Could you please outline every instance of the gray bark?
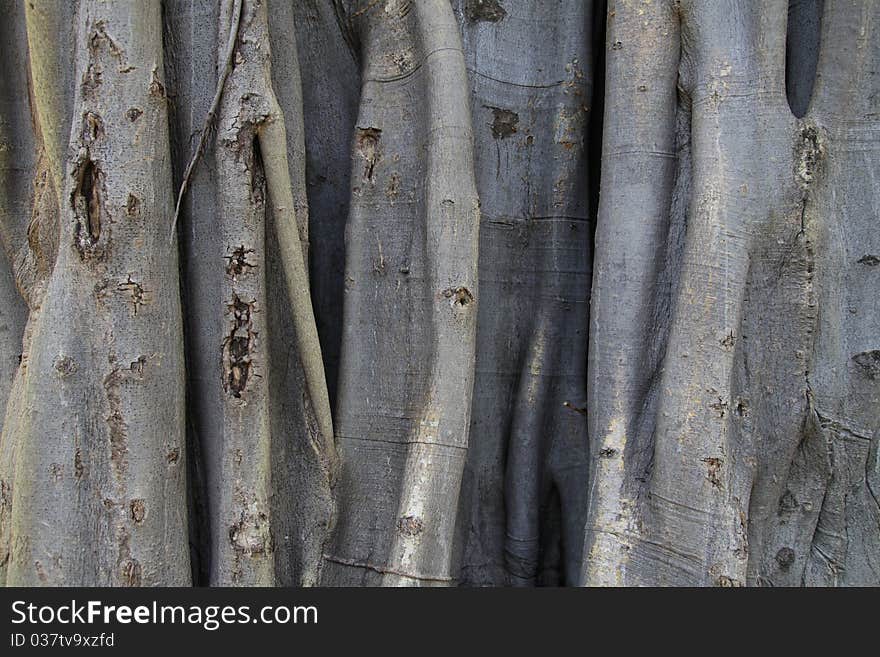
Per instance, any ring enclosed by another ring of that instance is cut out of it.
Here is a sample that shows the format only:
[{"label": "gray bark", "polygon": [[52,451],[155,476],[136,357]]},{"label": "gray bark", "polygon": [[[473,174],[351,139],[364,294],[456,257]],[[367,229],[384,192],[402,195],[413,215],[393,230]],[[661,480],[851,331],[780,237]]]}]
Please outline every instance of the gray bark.
[{"label": "gray bark", "polygon": [[[786,3],[681,2],[640,14],[632,2],[609,5],[609,102],[606,117],[639,85],[656,87],[657,101],[640,104],[631,129],[606,130],[602,197],[597,238],[590,366],[591,444],[595,464],[584,563],[585,583],[720,585],[865,584],[877,582],[878,507],[875,495],[878,392],[874,362],[877,320],[876,295],[871,293],[872,213],[877,201],[876,152],[876,81],[869,80],[879,52],[874,28],[880,8],[873,2],[825,3],[815,91],[803,119],[795,118],[785,98]],[[788,93],[798,112],[812,84],[803,62],[788,67],[798,73]],[[657,236],[646,239],[639,220],[646,215]],[[810,57],[809,48],[789,47],[789,57]],[[645,268],[637,277],[621,270],[629,262]],[[644,344],[657,345],[651,360],[644,359]],[[659,68],[649,79],[640,64]],[[612,387],[600,375],[615,372]],[[620,275],[633,284],[622,289]]]},{"label": "gray bark", "polygon": [[151,0],[147,2],[3,0],[0,72],[0,400],[5,410],[0,438],[0,580],[7,584],[81,585],[864,585],[880,583],[880,307],[877,300],[880,144],[880,4],[875,0],[549,0]]},{"label": "gray bark", "polygon": [[444,584],[455,580],[453,548],[458,497],[468,443],[478,290],[476,286],[479,212],[473,178],[472,143],[464,61],[457,24],[447,2],[387,2],[378,10],[348,8],[344,20],[360,47],[362,87],[359,113],[352,146],[351,201],[347,235],[342,347],[335,423],[341,456],[338,527],[325,559],[325,584]]}]

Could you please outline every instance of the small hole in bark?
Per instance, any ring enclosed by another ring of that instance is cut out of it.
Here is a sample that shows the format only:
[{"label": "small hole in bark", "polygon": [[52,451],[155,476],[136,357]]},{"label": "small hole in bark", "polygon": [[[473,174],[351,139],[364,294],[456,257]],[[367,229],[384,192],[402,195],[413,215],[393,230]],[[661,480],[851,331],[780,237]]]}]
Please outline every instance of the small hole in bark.
[{"label": "small hole in bark", "polygon": [[707,473],[706,477],[713,487],[720,489],[724,488],[720,473],[724,462],[720,458],[714,457],[702,458],[702,462],[706,464],[707,468]]},{"label": "small hole in bark", "polygon": [[86,249],[95,245],[100,238],[101,228],[100,171],[92,160],[86,160],[81,167],[77,186],[73,194],[72,203],[77,222],[77,230],[78,250],[82,253]]},{"label": "small hole in bark", "polygon": [[511,136],[517,132],[519,117],[517,113],[510,110],[491,106],[485,106],[493,112],[493,121],[491,125],[491,130],[492,134],[495,139],[504,139]]},{"label": "small hole in bark", "polygon": [[783,570],[787,570],[794,562],[796,556],[794,550],[788,547],[782,547],[777,553],[775,557],[776,561]]},{"label": "small hole in bark", "polygon": [[880,262],[880,258],[876,255],[871,254],[867,254],[860,258],[857,263],[865,265],[871,267],[877,266]]}]

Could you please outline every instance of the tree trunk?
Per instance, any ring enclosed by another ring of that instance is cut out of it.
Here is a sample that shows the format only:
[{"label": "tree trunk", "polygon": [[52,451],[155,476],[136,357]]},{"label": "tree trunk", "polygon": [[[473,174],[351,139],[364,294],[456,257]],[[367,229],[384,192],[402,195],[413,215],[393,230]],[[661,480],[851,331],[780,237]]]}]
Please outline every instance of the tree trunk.
[{"label": "tree trunk", "polygon": [[0,580],[9,585],[832,585],[880,584],[880,332],[878,210],[880,206],[880,3],[875,0],[554,0],[152,0],[141,2],[2,0],[0,114],[0,397],[6,409],[0,436]]}]

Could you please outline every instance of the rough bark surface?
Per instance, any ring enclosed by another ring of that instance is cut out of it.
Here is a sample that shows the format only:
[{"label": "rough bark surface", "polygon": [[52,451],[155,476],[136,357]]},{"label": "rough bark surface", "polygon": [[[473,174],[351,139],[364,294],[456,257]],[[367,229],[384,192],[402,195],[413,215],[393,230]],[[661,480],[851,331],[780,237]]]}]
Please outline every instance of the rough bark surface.
[{"label": "rough bark surface", "polygon": [[880,3],[875,0],[296,0],[2,0],[0,79],[0,466],[0,582],[11,585],[294,585],[489,586],[594,585],[827,586],[880,584],[880,236]]}]

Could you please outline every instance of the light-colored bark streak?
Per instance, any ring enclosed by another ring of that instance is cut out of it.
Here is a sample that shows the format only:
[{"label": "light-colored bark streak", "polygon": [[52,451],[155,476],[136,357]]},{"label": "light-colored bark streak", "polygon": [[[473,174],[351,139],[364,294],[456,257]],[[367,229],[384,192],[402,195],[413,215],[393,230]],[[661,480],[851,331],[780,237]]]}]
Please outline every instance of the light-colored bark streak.
[{"label": "light-colored bark streak", "polygon": [[307,389],[320,434],[314,446],[315,454],[322,461],[330,487],[334,486],[338,464],[326,381],[309,286],[305,240],[300,240],[300,231],[307,231],[307,217],[299,220],[296,201],[293,196],[287,156],[287,139],[283,116],[277,102],[271,97],[270,118],[260,128],[258,133],[269,196],[272,203],[277,236],[289,299],[292,307],[297,346],[302,363]]},{"label": "light-colored bark streak", "polygon": [[[466,75],[457,27],[450,6],[440,1],[412,2],[389,0],[352,16],[363,44],[363,89],[353,157],[353,199],[348,231],[346,322],[336,421],[342,464],[339,502],[340,518],[324,571],[324,583],[406,585],[449,583],[454,577],[454,529],[468,430],[473,372],[478,212],[473,176],[472,149]],[[423,101],[401,115],[402,100],[414,93]]]},{"label": "light-colored bark streak", "polygon": [[[39,239],[43,226],[57,231],[58,184],[61,174],[52,179],[46,169],[44,157],[39,160],[41,166],[35,166],[36,152],[41,150],[42,136],[36,111],[32,116],[26,101],[35,83],[34,62],[27,55],[29,41],[24,19],[25,6],[9,7],[2,34],[4,90],[0,120],[0,174],[3,191],[0,197],[0,215],[4,271],[0,280],[0,337],[0,378],[0,406],[5,412],[0,439],[0,583],[5,582],[10,550],[12,498],[18,442],[15,438],[21,422],[26,376],[30,329],[39,311],[39,296],[37,289],[45,274],[38,265],[45,263],[34,257],[27,238],[28,218]],[[31,181],[34,177],[33,185],[37,190],[33,212],[29,212]]]},{"label": "light-colored bark streak", "polygon": [[39,125],[51,180],[60,205],[64,164],[64,151],[67,145],[67,131],[65,105],[66,84],[61,59],[63,49],[58,47],[58,42],[65,29],[63,21],[68,18],[67,13],[54,3],[44,3],[24,2],[28,43],[28,52],[35,122]]},{"label": "light-colored bark streak", "polygon": [[[387,563],[406,573],[435,573],[439,580],[453,575],[453,537],[465,452],[447,446],[468,447],[476,320],[477,270],[479,211],[474,185],[469,105],[461,96],[468,85],[457,27],[449,8],[440,2],[420,2],[414,6],[418,40],[426,56],[428,127],[426,145],[430,154],[426,171],[427,189],[424,201],[428,214],[426,249],[430,263],[429,280],[435,283],[430,321],[435,330],[427,403],[420,420],[419,437],[423,444],[409,446],[397,513],[398,527]],[[383,585],[409,584],[407,576],[385,575]],[[422,523],[424,533],[405,530],[411,519]]]},{"label": "light-colored bark streak", "polygon": [[[163,87],[160,6],[156,1],[115,6],[84,0],[77,9],[76,87],[68,158],[64,165],[59,251],[32,334],[20,404],[11,406],[24,420],[2,438],[17,443],[7,583],[38,585],[122,585],[187,584],[190,580],[186,524],[183,424],[183,353],[176,251],[165,244],[172,208],[166,98]],[[59,129],[56,93],[40,75],[53,76],[38,64],[34,71],[36,93],[48,92],[38,105],[47,143]],[[61,153],[45,143],[51,161]]]},{"label": "light-colored bark streak", "polygon": [[592,468],[584,561],[584,582],[593,585],[624,585],[629,533],[637,534],[637,478],[641,476],[638,444],[639,421],[651,381],[659,365],[656,353],[645,355],[646,346],[659,343],[652,299],[665,292],[659,280],[664,261],[663,251],[669,229],[676,156],[675,117],[679,48],[678,19],[669,3],[656,2],[646,7],[629,2],[610,2],[606,46],[608,86],[606,92],[606,129],[604,133],[602,183],[597,231],[591,308],[588,405]]}]

